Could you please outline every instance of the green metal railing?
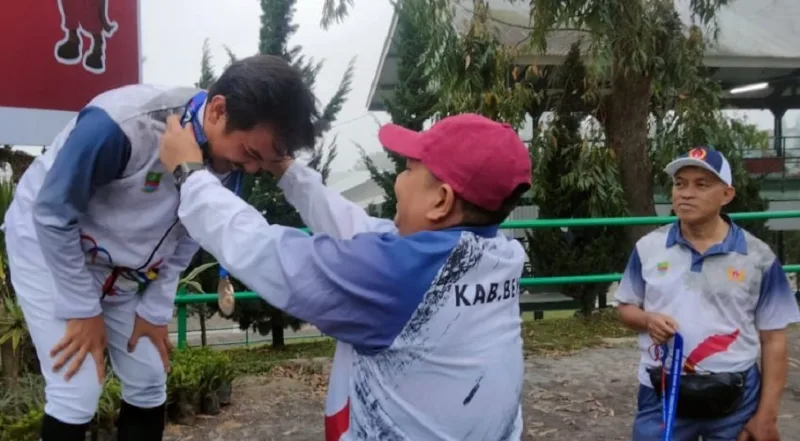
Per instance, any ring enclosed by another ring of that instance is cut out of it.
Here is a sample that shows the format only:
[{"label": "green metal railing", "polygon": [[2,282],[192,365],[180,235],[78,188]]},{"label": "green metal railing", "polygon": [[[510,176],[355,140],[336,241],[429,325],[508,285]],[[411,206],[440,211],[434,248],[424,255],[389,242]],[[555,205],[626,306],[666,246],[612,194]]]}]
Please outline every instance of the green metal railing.
[{"label": "green metal railing", "polygon": [[[646,217],[587,218],[567,219],[515,220],[504,222],[499,228],[506,229],[530,229],[576,227],[621,226],[662,225],[678,220],[673,216],[651,216]],[[623,275],[619,273],[604,274],[524,278],[520,278],[520,286],[533,286],[575,284],[602,283],[618,282]],[[175,303],[177,307],[177,321],[178,347],[185,347],[187,339],[187,305],[192,304],[215,302],[218,298],[217,294],[187,294],[183,292],[178,292],[175,299]],[[733,220],[742,221],[777,219],[800,218],[800,211],[776,211],[768,212],[735,213],[729,215]],[[261,299],[255,292],[236,292],[234,296],[237,301]],[[800,264],[782,266],[787,273],[800,273]]]}]

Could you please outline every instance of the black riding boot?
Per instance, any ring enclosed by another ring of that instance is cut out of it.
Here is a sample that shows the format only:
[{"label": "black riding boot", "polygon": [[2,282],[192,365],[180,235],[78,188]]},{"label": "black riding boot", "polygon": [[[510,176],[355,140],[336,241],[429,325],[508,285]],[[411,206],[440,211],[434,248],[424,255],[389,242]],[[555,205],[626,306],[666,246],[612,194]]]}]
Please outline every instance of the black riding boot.
[{"label": "black riding boot", "polygon": [[85,441],[86,437],[86,433],[90,424],[89,423],[77,425],[69,424],[63,422],[45,413],[42,421],[41,434],[41,441]]},{"label": "black riding boot", "polygon": [[119,418],[117,422],[118,436],[118,441],[162,441],[166,418],[165,405],[150,409],[139,408],[122,401]]}]

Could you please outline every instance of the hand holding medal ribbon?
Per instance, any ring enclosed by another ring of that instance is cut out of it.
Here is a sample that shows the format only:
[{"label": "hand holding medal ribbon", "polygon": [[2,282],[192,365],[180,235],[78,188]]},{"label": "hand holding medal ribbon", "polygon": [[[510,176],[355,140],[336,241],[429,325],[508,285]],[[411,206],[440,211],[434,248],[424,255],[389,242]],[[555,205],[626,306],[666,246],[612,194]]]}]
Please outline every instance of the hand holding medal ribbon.
[{"label": "hand holding medal ribbon", "polygon": [[[677,409],[677,405],[683,361],[683,339],[680,333],[676,333],[673,338],[671,365],[668,372],[666,368],[669,352],[669,348],[667,344],[662,345],[661,351],[662,373],[662,419],[664,426],[662,437],[662,441],[673,441],[673,436]],[[669,375],[669,387],[667,391],[664,386],[665,375]]]},{"label": "hand holding medal ribbon", "polygon": [[[205,102],[207,97],[207,92],[201,91],[192,98],[187,105],[181,119],[181,123],[184,127],[187,123],[191,123],[197,141],[206,156],[208,147],[208,141],[202,129],[202,122],[197,121],[201,108]],[[234,289],[229,277],[228,271],[220,265],[218,289],[218,303],[221,315],[229,318],[232,314],[235,306]],[[235,170],[229,174],[228,179],[234,179],[234,193],[238,196],[240,196],[243,177],[241,171]]]}]

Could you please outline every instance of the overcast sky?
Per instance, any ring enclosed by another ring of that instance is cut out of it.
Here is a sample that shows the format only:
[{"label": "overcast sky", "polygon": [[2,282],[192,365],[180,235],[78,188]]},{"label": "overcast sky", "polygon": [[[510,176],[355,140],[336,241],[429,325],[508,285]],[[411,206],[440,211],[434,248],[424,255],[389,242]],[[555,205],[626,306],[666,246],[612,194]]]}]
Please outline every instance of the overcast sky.
[{"label": "overcast sky", "polygon": [[[350,169],[358,159],[357,142],[369,151],[377,151],[381,148],[376,139],[378,125],[374,119],[387,123],[388,115],[382,112],[368,113],[366,103],[371,83],[375,74],[392,15],[392,7],[388,0],[358,1],[348,20],[325,31],[319,27],[323,0],[298,0],[294,21],[300,26],[291,43],[304,46],[303,53],[316,59],[325,59],[325,64],[316,84],[315,93],[324,104],[335,92],[351,58],[357,56],[353,89],[329,136],[338,135],[339,154],[334,165],[336,170]],[[224,45],[241,57],[257,53],[261,10],[259,0],[140,0],[142,26],[143,82],[182,86],[194,84],[199,77],[203,40],[209,38],[218,74],[228,59]]]}]

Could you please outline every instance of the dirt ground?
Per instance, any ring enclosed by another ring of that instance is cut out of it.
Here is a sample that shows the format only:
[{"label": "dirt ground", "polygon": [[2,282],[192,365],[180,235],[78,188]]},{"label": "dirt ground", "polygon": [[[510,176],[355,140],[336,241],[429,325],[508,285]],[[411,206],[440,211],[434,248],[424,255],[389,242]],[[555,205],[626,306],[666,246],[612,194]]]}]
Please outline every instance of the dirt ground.
[{"label": "dirt ground", "polygon": [[[594,441],[630,440],[630,429],[635,406],[637,354],[631,339],[608,341],[607,347],[582,351],[568,356],[531,358],[527,361],[524,412],[525,426],[523,440]],[[199,418],[193,426],[170,426],[167,441],[315,441],[323,439],[322,416],[327,361],[321,360],[278,369],[268,375],[244,377],[238,381],[234,393],[234,403],[217,416]],[[800,441],[800,330],[794,330],[790,338],[790,371],[779,422],[783,441]]]}]

